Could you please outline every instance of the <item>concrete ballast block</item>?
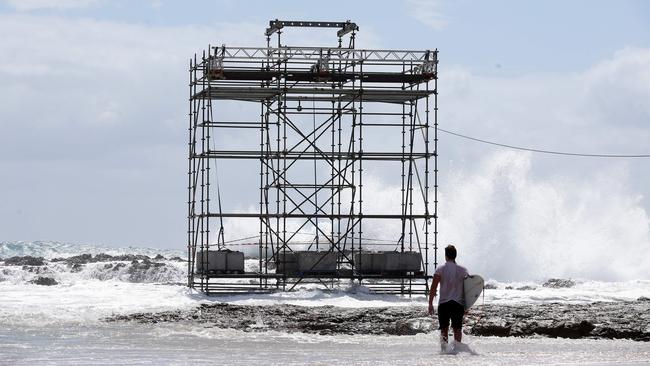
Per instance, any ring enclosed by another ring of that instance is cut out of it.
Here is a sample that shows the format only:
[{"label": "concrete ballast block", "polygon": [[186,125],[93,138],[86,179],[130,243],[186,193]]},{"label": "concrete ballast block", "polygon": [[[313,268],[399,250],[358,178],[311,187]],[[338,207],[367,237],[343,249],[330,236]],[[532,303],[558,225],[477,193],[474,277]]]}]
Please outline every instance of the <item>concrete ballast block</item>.
[{"label": "concrete ballast block", "polygon": [[421,253],[415,252],[384,252],[385,259],[384,272],[419,272],[421,269],[421,263],[422,257]]},{"label": "concrete ballast block", "polygon": [[298,271],[302,273],[336,273],[337,258],[337,254],[333,252],[302,251],[297,253],[298,257]]},{"label": "concrete ballast block", "polygon": [[210,251],[198,251],[196,255],[196,273],[209,272],[244,272],[244,256],[243,252],[226,250]]},{"label": "concrete ballast block", "polygon": [[291,275],[295,275],[298,271],[298,258],[296,252],[285,251],[287,252],[281,252],[277,254],[276,258],[276,273],[281,274]]},{"label": "concrete ballast block", "polygon": [[377,252],[375,253],[372,252],[368,253],[356,253],[354,257],[355,264],[355,268],[357,273],[366,274],[379,274],[382,272],[385,265],[385,257],[383,252]]}]

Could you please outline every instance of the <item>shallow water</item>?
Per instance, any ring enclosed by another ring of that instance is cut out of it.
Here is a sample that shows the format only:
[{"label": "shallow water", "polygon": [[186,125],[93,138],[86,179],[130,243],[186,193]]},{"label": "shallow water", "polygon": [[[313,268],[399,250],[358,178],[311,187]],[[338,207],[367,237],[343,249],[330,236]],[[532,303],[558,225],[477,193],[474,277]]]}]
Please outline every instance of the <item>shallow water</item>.
[{"label": "shallow water", "polygon": [[468,365],[478,364],[487,365],[589,364],[594,365],[620,364],[639,365],[650,364],[650,348],[647,343],[622,340],[586,340],[474,337],[464,338],[479,355],[462,352],[455,355],[440,354],[436,335],[402,336],[326,336],[269,332],[246,333],[241,331],[208,328],[183,324],[148,325],[128,323],[119,324],[64,325],[39,327],[2,326],[0,332],[0,364],[29,365],[65,364],[78,365],[128,364],[133,365],[189,364],[260,365],[296,365],[301,364],[324,365],[338,364],[361,365],[427,365],[431,364]]}]

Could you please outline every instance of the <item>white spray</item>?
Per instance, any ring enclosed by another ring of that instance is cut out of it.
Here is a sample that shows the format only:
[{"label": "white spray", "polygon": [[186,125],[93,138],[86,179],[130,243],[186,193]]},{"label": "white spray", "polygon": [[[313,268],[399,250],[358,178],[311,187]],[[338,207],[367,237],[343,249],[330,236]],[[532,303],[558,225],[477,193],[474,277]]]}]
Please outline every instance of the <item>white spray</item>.
[{"label": "white spray", "polygon": [[543,180],[531,176],[531,154],[505,152],[489,156],[476,172],[457,171],[449,177],[441,190],[440,209],[440,244],[454,243],[459,250],[459,261],[467,265],[471,271],[502,281],[538,280],[550,277],[579,278],[597,280],[614,281],[650,278],[650,219],[641,204],[642,197],[627,192],[623,183],[627,178],[624,171],[609,171],[575,182],[551,178]]}]

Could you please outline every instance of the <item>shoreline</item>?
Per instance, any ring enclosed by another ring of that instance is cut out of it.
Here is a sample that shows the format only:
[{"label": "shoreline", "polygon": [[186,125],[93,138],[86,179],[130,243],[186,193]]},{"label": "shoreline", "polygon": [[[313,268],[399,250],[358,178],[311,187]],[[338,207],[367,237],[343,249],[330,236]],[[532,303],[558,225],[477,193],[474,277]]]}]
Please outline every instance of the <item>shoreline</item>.
[{"label": "shoreline", "polygon": [[[437,318],[428,316],[425,307],[413,306],[358,308],[347,308],[331,306],[305,306],[281,304],[273,305],[234,305],[225,303],[203,304],[190,310],[178,310],[158,312],[146,312],[112,316],[102,319],[107,322],[134,322],[147,324],[166,323],[187,323],[209,327],[240,330],[248,332],[280,331],[290,333],[301,333],[327,335],[345,334],[390,335],[411,335],[436,332],[438,328]],[[650,342],[650,300],[611,303],[597,302],[589,304],[565,304],[559,303],[508,305],[483,305],[471,310],[465,318],[463,330],[467,334],[479,336],[522,337],[542,336],[551,338],[594,339],[627,339],[644,342]]]}]

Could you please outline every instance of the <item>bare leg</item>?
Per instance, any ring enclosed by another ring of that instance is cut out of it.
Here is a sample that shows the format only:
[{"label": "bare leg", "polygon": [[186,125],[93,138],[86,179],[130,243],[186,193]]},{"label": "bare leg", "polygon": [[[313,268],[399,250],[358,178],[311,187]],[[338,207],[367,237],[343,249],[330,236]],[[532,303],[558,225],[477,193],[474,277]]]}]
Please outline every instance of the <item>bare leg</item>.
[{"label": "bare leg", "polygon": [[445,328],[441,328],[440,339],[440,349],[443,354],[447,351],[448,341],[448,334],[449,328],[447,327],[443,327]]},{"label": "bare leg", "polygon": [[462,329],[460,328],[456,329],[453,329],[454,337],[455,341],[461,343],[462,339]]},{"label": "bare leg", "polygon": [[447,327],[443,328],[441,328],[441,342],[447,343],[448,341],[448,334],[449,328]]}]

